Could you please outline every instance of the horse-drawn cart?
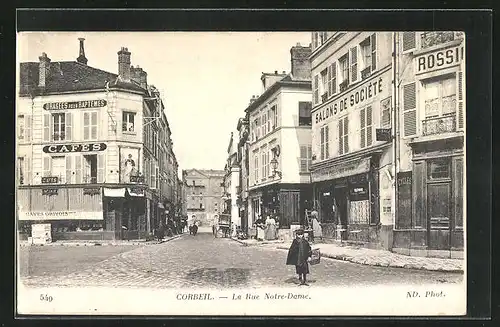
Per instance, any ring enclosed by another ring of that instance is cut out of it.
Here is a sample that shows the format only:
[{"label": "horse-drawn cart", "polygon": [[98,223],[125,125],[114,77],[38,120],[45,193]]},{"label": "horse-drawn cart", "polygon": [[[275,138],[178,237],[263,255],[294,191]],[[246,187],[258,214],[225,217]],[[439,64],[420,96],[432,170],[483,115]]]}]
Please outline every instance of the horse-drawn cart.
[{"label": "horse-drawn cart", "polygon": [[229,237],[231,234],[231,216],[228,214],[220,214],[218,217],[218,228],[222,233],[223,237]]}]

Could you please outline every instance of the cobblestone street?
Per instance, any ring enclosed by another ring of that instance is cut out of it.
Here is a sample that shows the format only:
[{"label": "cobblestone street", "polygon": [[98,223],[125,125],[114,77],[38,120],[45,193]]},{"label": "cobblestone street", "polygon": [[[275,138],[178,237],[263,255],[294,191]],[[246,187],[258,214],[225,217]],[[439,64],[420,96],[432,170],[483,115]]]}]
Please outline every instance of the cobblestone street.
[{"label": "cobblestone street", "polygon": [[[89,286],[145,287],[151,288],[198,287],[211,288],[232,287],[291,286],[298,283],[293,266],[285,266],[287,251],[269,247],[247,247],[229,239],[218,238],[214,239],[210,233],[201,233],[196,236],[184,235],[177,239],[160,244],[140,246],[115,246],[73,247],[23,247],[20,251],[21,280],[24,285],[33,287],[50,286],[58,287]],[[408,269],[366,266],[324,258],[320,264],[312,267],[309,279],[311,287],[326,286],[335,286],[391,284],[460,283],[464,276],[459,273],[432,272]]]}]

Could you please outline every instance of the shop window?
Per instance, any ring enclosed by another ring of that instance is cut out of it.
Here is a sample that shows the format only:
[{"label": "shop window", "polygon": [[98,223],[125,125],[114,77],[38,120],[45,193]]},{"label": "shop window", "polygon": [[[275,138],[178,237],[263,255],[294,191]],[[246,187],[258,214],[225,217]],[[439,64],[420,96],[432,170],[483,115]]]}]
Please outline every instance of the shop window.
[{"label": "shop window", "polygon": [[97,130],[98,122],[98,112],[84,112],[84,122],[83,126],[84,136],[84,140],[97,140],[98,136]]},{"label": "shop window", "polygon": [[311,113],[312,106],[311,102],[299,102],[299,126],[310,126],[312,122],[312,118]]},{"label": "shop window", "polygon": [[97,155],[84,155],[84,163],[83,182],[86,183],[97,183]]},{"label": "shop window", "polygon": [[127,132],[134,132],[135,130],[135,113],[131,112],[128,112],[124,111],[122,117],[122,131]]},{"label": "shop window", "polygon": [[445,179],[450,178],[450,159],[448,158],[442,158],[438,159],[435,159],[428,161],[427,174],[428,172],[428,179],[432,180],[439,179]]}]

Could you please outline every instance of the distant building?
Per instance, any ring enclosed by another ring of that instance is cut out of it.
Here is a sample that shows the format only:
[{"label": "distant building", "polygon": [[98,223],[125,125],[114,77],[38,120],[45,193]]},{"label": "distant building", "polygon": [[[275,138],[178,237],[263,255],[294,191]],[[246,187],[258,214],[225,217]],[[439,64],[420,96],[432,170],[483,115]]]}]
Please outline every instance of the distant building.
[{"label": "distant building", "polygon": [[224,187],[222,196],[223,202],[223,209],[221,214],[229,215],[231,217],[230,222],[236,226],[241,227],[241,219],[239,207],[240,203],[240,166],[238,160],[238,145],[235,141],[234,135],[232,132],[227,150],[227,158],[225,168],[225,174],[223,182]]},{"label": "distant building", "polygon": [[225,171],[221,170],[193,169],[187,169],[182,172],[185,181],[186,205],[186,212],[189,220],[192,221],[194,219],[200,221],[202,225],[211,225],[214,215],[219,214],[223,204],[221,196],[223,192],[223,184],[225,173]]},{"label": "distant building", "polygon": [[118,52],[118,75],[88,66],[84,48],[84,39],[80,39],[80,52],[76,61],[52,62],[44,52],[37,62],[24,62],[20,64],[20,88],[16,106],[17,144],[17,211],[19,232],[22,238],[30,236],[32,224],[43,223],[51,224],[53,239],[132,239],[143,238],[157,227],[162,213],[160,192],[163,181],[158,178],[158,144],[163,142],[158,136],[162,129],[160,120],[167,120],[161,113],[163,106],[156,90],[147,84],[147,75],[142,69],[131,67],[130,53],[126,47]]},{"label": "distant building", "polygon": [[249,144],[248,140],[249,136],[248,114],[245,118],[240,118],[238,122],[237,129],[239,134],[237,148],[237,155],[236,162],[240,170],[239,176],[238,205],[242,231],[249,233],[252,225],[249,221],[248,209],[249,181],[249,157],[248,152],[249,148]]},{"label": "distant building", "polygon": [[264,92],[259,96],[252,98],[251,102],[245,111],[248,116],[249,125],[248,148],[249,165],[248,206],[248,226],[252,226],[260,215],[276,215],[282,237],[291,237],[291,228],[295,228],[304,222],[305,210],[312,199],[310,182],[311,142],[311,82],[309,56],[311,52],[311,47],[298,45],[291,48],[291,73],[263,73],[261,79]]}]

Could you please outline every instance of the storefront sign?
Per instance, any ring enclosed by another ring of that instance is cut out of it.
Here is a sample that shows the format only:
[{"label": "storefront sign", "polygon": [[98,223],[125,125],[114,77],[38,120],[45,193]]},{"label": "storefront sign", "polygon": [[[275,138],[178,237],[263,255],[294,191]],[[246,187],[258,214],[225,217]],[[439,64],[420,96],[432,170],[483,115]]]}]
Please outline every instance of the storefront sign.
[{"label": "storefront sign", "polygon": [[84,188],[83,190],[83,194],[86,195],[97,195],[101,193],[100,188]]},{"label": "storefront sign", "polygon": [[368,83],[363,84],[344,96],[331,103],[327,106],[319,110],[314,113],[314,120],[316,124],[326,120],[338,114],[340,114],[354,107],[361,108],[369,100],[379,96],[383,92],[387,93],[390,88],[390,75],[383,75],[377,79],[369,81]]},{"label": "storefront sign", "polygon": [[90,212],[86,211],[19,211],[19,220],[26,221],[56,220],[103,220],[103,214],[102,210],[100,211],[94,211]]},{"label": "storefront sign", "polygon": [[31,227],[31,235],[33,242],[33,244],[43,244],[50,243],[52,242],[51,229],[51,224],[33,224]]},{"label": "storefront sign", "polygon": [[381,129],[377,128],[376,131],[376,141],[391,141],[392,137],[392,129]]},{"label": "storefront sign", "polygon": [[41,180],[42,184],[51,184],[58,183],[58,177],[56,176],[51,176],[47,177],[42,177]]},{"label": "storefront sign", "polygon": [[137,177],[139,173],[139,148],[131,148],[125,147],[120,149],[120,183],[132,183],[132,177]]},{"label": "storefront sign", "polygon": [[424,54],[415,58],[415,65],[416,73],[419,74],[436,70],[453,66],[460,63],[464,58],[464,49],[463,45],[458,47],[450,48],[432,52]]},{"label": "storefront sign", "polygon": [[107,103],[106,100],[99,99],[97,100],[89,100],[81,101],[65,102],[45,103],[42,107],[46,110],[56,110],[77,109],[98,108],[106,106]]},{"label": "storefront sign", "polygon": [[145,179],[144,181],[144,176],[130,176],[130,182],[133,183],[144,183]]},{"label": "storefront sign", "polygon": [[360,201],[367,200],[369,199],[368,192],[368,185],[366,184],[364,185],[351,185],[350,189],[349,190],[350,199],[353,201]]},{"label": "storefront sign", "polygon": [[398,190],[397,194],[398,206],[398,215],[397,219],[396,224],[398,228],[406,228],[410,227],[411,223],[412,213],[412,174],[411,170],[406,172],[399,172],[397,175],[397,180]]},{"label": "storefront sign", "polygon": [[58,195],[58,188],[43,188],[42,191],[42,195]]},{"label": "storefront sign", "polygon": [[317,182],[327,180],[331,180],[352,175],[364,173],[369,171],[370,167],[370,159],[358,159],[351,161],[337,164],[333,166],[312,171],[312,181]]},{"label": "storefront sign", "polygon": [[136,187],[133,187],[128,189],[129,193],[129,195],[134,196],[144,196],[145,192],[144,193],[144,189]]},{"label": "storefront sign", "polygon": [[45,146],[43,148],[43,153],[60,153],[83,152],[87,152],[104,151],[108,146],[104,143],[88,143],[86,144],[61,144],[57,145],[57,144]]}]

